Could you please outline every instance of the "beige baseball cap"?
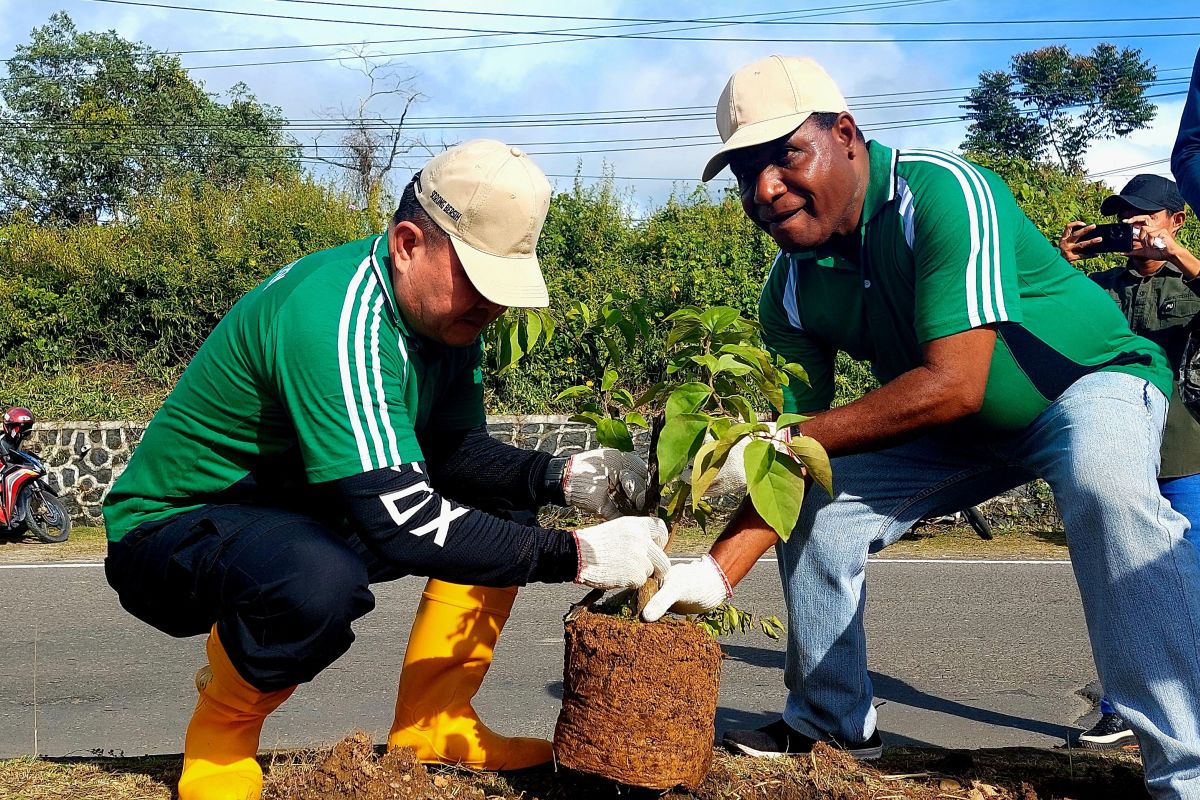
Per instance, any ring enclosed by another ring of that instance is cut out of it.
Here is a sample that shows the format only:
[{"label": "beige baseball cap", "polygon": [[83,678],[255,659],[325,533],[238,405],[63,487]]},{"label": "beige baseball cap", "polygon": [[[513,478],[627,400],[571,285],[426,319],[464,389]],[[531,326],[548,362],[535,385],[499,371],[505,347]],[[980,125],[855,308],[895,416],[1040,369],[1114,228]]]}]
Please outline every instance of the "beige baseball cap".
[{"label": "beige baseball cap", "polygon": [[473,285],[487,300],[509,307],[548,307],[548,292],[536,254],[536,244],[548,212],[551,190],[547,177],[522,150],[491,139],[474,139],[450,148],[430,159],[414,179],[417,200],[434,222],[447,234]]},{"label": "beige baseball cap", "polygon": [[728,165],[732,151],[769,142],[789,134],[805,122],[812,113],[835,113],[849,110],[839,88],[821,66],[811,58],[773,55],[744,66],[736,71],[726,85],[718,101],[715,115],[717,127],[724,145],[707,163],[702,176],[703,181],[709,181]]}]

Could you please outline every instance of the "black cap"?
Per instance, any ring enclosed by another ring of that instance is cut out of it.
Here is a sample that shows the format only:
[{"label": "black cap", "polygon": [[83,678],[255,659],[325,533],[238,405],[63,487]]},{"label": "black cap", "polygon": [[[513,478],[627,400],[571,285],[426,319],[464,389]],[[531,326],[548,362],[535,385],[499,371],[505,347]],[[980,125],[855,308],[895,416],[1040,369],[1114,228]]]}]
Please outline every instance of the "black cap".
[{"label": "black cap", "polygon": [[1128,205],[1138,210],[1152,213],[1164,209],[1172,213],[1184,210],[1185,204],[1175,182],[1162,176],[1151,174],[1140,174],[1132,178],[1119,193],[1105,199],[1100,208],[1101,215],[1115,215],[1122,205]]}]

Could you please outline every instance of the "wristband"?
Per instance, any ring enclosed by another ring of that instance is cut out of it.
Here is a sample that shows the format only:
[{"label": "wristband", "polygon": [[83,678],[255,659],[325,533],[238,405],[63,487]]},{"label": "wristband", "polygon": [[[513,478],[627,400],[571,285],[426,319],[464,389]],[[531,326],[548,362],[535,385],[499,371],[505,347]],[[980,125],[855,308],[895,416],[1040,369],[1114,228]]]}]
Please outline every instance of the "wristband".
[{"label": "wristband", "polygon": [[564,506],[568,505],[565,491],[566,469],[569,461],[569,457],[553,457],[547,464],[543,479],[542,488],[545,498],[554,504]]},{"label": "wristband", "polygon": [[733,591],[727,577],[721,567],[711,555],[706,553],[702,558],[710,563],[720,577],[725,590],[725,599],[728,600],[733,596]]}]

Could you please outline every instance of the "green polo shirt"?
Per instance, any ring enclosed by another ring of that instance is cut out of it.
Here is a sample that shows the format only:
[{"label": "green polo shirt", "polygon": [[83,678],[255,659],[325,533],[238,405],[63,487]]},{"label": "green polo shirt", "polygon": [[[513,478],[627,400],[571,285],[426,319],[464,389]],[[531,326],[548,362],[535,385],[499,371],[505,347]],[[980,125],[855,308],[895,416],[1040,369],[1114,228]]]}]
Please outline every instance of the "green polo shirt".
[{"label": "green polo shirt", "polygon": [[417,435],[430,426],[456,431],[485,423],[479,342],[467,348],[449,348],[413,334],[399,314],[393,293],[385,238],[376,236],[310,255],[284,267],[239,300],[210,334],[147,429],[128,466],[106,498],[104,510],[109,540],[117,541],[136,527],[216,502],[252,503],[303,509],[311,497],[304,487],[387,467],[424,460]]},{"label": "green polo shirt", "polygon": [[785,392],[785,412],[810,412],[828,409],[834,396],[834,367],[837,350],[868,363],[883,384],[923,364],[922,345],[932,340],[993,323],[998,330],[983,406],[969,422],[974,429],[1001,431],[1025,427],[1079,377],[1098,370],[1121,371],[1146,379],[1169,395],[1172,376],[1162,349],[1131,332],[1119,308],[1086,275],[1070,266],[1019,208],[1007,186],[997,175],[954,154],[926,149],[893,150],[873,141],[868,144],[870,174],[860,229],[861,245],[856,260],[829,249],[778,254],[759,301],[762,337],[770,350],[807,368],[811,386],[794,381]]}]

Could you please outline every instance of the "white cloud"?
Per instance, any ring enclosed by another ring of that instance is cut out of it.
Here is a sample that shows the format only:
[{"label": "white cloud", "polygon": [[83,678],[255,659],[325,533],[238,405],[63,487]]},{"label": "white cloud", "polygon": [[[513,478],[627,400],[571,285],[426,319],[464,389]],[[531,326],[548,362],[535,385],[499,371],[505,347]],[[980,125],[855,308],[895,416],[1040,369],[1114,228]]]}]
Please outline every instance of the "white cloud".
[{"label": "white cloud", "polygon": [[[728,76],[740,65],[773,52],[810,54],[826,65],[846,95],[878,95],[973,84],[980,63],[1002,67],[1008,55],[975,47],[918,46],[893,42],[853,45],[825,43],[601,40],[481,50],[466,48],[512,40],[497,37],[443,41],[452,32],[367,25],[344,25],[126,7],[71,0],[59,1],[83,29],[114,29],[164,51],[282,44],[410,38],[414,43],[380,44],[371,50],[386,54],[462,47],[462,51],[401,57],[415,72],[415,86],[429,98],[411,113],[419,117],[535,114],[591,110],[697,106],[691,118],[658,123],[566,127],[488,127],[482,123],[470,129],[446,129],[428,134],[432,145],[483,135],[528,144],[529,151],[593,150],[601,152],[540,154],[536,158],[551,175],[600,174],[607,164],[616,175],[678,177],[693,185],[704,162],[717,145],[711,109]],[[260,100],[280,106],[290,119],[312,118],[322,110],[354,102],[366,89],[363,77],[332,62],[194,70],[210,91],[221,92],[236,81],[245,81]],[[669,7],[643,0],[598,0],[584,4],[553,4],[540,0],[478,0],[472,10],[612,16],[709,16],[771,11],[765,0],[733,6],[713,0]],[[213,0],[212,6],[303,16],[347,17],[421,25],[540,30],[586,26],[588,22],[387,11],[377,14],[366,11]],[[964,123],[933,123],[888,130],[887,121],[949,117],[962,113],[955,104],[884,109],[857,108],[863,101],[849,101],[866,133],[891,145],[957,148],[965,130]],[[1165,132],[1179,104],[1164,107],[1152,132],[1141,132],[1122,142],[1097,143],[1087,163],[1092,171],[1163,158],[1169,145]],[[0,32],[0,58],[44,20],[49,12],[32,3],[0,0],[0,10],[7,23]],[[256,62],[335,55],[325,48],[182,56],[185,65]],[[640,203],[660,202],[672,190],[669,182],[643,181],[632,185]],[[758,26],[724,27],[682,32],[678,35],[725,37],[752,36],[766,31]],[[883,38],[897,29],[866,26],[853,29],[862,38]],[[935,7],[906,13],[905,18],[936,17],[945,13]],[[544,144],[607,139],[646,139],[650,141],[583,144]],[[677,140],[687,136],[713,137],[709,140]],[[789,29],[799,36],[814,29]]]},{"label": "white cloud", "polygon": [[1092,145],[1086,157],[1086,168],[1089,174],[1120,170],[1114,174],[1102,176],[1101,180],[1117,190],[1137,173],[1148,173],[1171,176],[1169,162],[1149,164],[1169,157],[1177,135],[1184,104],[1183,99],[1160,105],[1155,120],[1149,128],[1137,131],[1124,138],[1098,142]]}]

